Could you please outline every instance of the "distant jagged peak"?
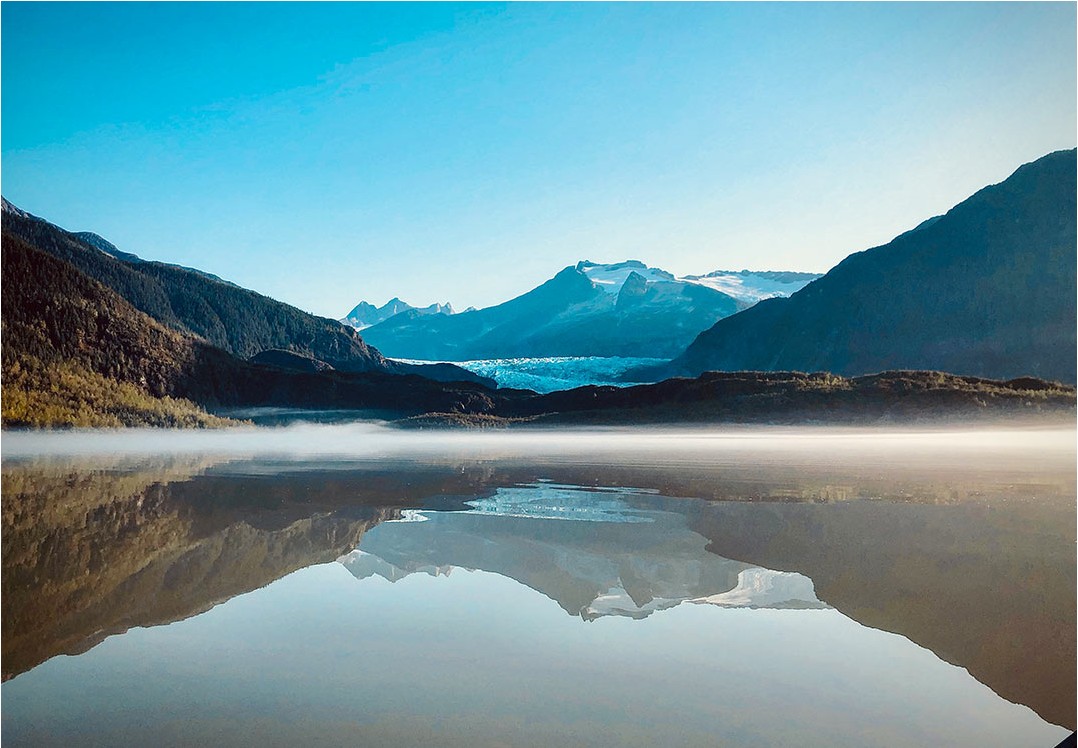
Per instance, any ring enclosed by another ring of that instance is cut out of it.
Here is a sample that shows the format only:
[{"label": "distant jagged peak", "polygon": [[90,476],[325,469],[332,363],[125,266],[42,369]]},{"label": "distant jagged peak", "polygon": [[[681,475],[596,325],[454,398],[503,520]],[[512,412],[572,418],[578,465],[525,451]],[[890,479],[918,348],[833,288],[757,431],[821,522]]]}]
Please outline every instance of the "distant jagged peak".
[{"label": "distant jagged peak", "polygon": [[452,306],[448,301],[444,303],[433,303],[424,307],[416,307],[402,300],[398,297],[394,297],[379,307],[366,301],[361,301],[339,322],[352,327],[361,330],[389,319],[399,314],[413,312],[418,316],[439,314],[452,315],[456,313]]},{"label": "distant jagged peak", "polygon": [[447,301],[443,303],[433,303],[425,307],[417,308],[420,313],[427,314],[444,314],[451,315],[456,313],[450,302]]}]

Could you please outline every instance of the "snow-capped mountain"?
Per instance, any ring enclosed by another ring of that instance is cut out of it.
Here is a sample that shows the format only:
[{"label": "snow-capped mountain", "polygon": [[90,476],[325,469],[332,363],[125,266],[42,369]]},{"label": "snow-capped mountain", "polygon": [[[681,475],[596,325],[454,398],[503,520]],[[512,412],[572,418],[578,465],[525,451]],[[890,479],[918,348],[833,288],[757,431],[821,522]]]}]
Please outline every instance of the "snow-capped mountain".
[{"label": "snow-capped mountain", "polygon": [[363,300],[352,309],[346,317],[339,320],[344,324],[349,325],[357,329],[364,329],[389,319],[398,314],[408,311],[413,311],[418,315],[433,315],[437,314],[452,315],[456,313],[449,301],[443,304],[434,303],[425,307],[415,307],[395,297],[379,308]]},{"label": "snow-capped mountain", "polygon": [[822,275],[817,273],[785,271],[723,271],[719,270],[703,275],[694,275],[684,276],[678,279],[707,286],[731,296],[746,304],[751,305],[763,299],[789,296]]},{"label": "snow-capped mountain", "polygon": [[[585,260],[564,269],[542,285],[514,299],[492,307],[450,315],[405,310],[363,329],[365,338],[389,356],[412,359],[463,361],[490,359],[578,356],[666,357],[678,354],[701,332],[720,320],[765,298],[793,293],[818,276],[806,273],[736,272],[717,271],[703,276],[680,277],[636,260],[603,265]],[[355,311],[346,320],[352,324],[362,323]]]},{"label": "snow-capped mountain", "polygon": [[790,271],[732,271],[718,270],[702,275],[689,275],[679,277],[659,268],[652,268],[637,260],[632,260],[613,264],[600,264],[582,260],[577,267],[601,289],[610,293],[618,293],[629,276],[634,273],[642,276],[649,283],[691,283],[708,287],[725,294],[749,306],[763,299],[788,296],[802,288],[822,274]]}]

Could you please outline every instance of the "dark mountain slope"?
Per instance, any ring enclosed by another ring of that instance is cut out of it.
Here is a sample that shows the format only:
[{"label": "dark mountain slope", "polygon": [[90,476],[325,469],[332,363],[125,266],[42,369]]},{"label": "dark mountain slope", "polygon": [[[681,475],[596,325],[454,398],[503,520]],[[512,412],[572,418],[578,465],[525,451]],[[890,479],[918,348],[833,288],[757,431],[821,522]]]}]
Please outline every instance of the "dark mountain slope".
[{"label": "dark mountain slope", "polygon": [[342,371],[418,374],[442,381],[483,381],[477,376],[458,367],[419,367],[386,360],[378,351],[367,345],[355,330],[331,319],[318,317],[200,271],[169,264],[141,260],[137,256],[120,252],[103,238],[88,232],[72,234],[18,209],[3,200],[3,229],[6,235],[17,236],[33,246],[70,264],[91,278],[116,291],[134,307],[174,330],[188,333],[241,358],[249,358],[265,350],[281,349],[323,361]]},{"label": "dark mountain slope", "polygon": [[3,423],[20,425],[207,425],[213,421],[191,403],[173,403],[165,398],[194,390],[188,382],[196,353],[196,342],[166,328],[132,308],[110,290],[74,270],[71,266],[34,248],[18,238],[3,237],[2,304]]},{"label": "dark mountain slope", "polygon": [[266,406],[367,409],[394,414],[414,414],[434,410],[489,412],[495,405],[491,391],[477,384],[436,382],[416,376],[402,376],[378,372],[298,371],[246,362],[191,336],[167,328],[136,309],[114,292],[71,266],[15,237],[3,236],[2,299],[3,418],[5,425],[207,425],[214,420],[188,403],[178,403],[168,398],[183,398],[209,408]]},{"label": "dark mountain slope", "polygon": [[932,369],[1001,379],[1025,375],[1075,382],[1076,232],[1075,186],[1076,158],[1074,150],[1053,153],[1022,167],[1004,182],[981,190],[943,216],[926,222],[886,245],[851,255],[834,269],[789,298],[768,300],[719,322],[699,336],[661,375],[696,374],[707,370],[828,371],[849,376],[891,369]]}]

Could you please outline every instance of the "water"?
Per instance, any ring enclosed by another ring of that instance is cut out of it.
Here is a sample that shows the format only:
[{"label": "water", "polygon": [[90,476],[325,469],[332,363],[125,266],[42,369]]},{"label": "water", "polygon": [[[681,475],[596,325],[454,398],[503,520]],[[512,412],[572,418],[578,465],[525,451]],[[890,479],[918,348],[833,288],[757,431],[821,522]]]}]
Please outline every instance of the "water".
[{"label": "water", "polygon": [[579,745],[1055,745],[1073,729],[1075,694],[1075,459],[1073,430],[903,433],[774,429],[418,435],[356,424],[218,433],[131,433],[4,434],[1,737],[11,745]]}]

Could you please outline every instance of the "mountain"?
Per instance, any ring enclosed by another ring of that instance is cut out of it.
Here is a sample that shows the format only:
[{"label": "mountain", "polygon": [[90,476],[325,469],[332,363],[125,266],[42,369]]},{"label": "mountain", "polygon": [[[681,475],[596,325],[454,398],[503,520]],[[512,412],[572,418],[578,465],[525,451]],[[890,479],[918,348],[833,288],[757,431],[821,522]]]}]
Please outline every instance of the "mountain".
[{"label": "mountain", "polygon": [[420,315],[431,315],[435,314],[454,315],[455,311],[449,302],[442,304],[434,303],[428,306],[420,308],[415,307],[395,297],[381,307],[377,307],[365,301],[359,302],[340,322],[360,330],[382,322],[402,312],[413,310]]},{"label": "mountain", "polygon": [[334,370],[419,375],[440,381],[492,382],[452,365],[424,367],[390,361],[369,345],[353,329],[334,320],[318,317],[196,269],[144,260],[135,255],[117,250],[110,242],[91,232],[73,234],[19,209],[4,199],[2,219],[5,238],[18,237],[28,244],[67,263],[90,278],[115,291],[138,310],[173,330],[192,335],[240,358],[249,358],[267,350],[283,350],[328,363]]},{"label": "mountain", "polygon": [[764,299],[789,296],[822,275],[818,273],[783,271],[723,271],[719,270],[703,275],[695,275],[683,276],[680,280],[687,281],[707,286],[733,297],[747,306],[754,304]]},{"label": "mountain", "polygon": [[821,278],[786,299],[771,299],[720,321],[697,338],[678,358],[651,376],[694,375],[707,370],[826,371],[849,376],[891,369],[929,369],[1002,379],[1028,375],[1073,383],[1076,379],[1076,151],[1055,152],[1022,167],[1003,182],[981,190],[943,215],[925,222],[883,246],[853,254]]},{"label": "mountain", "polygon": [[[214,425],[215,421],[186,397],[197,389],[191,375],[193,369],[213,370],[212,348],[189,337],[168,329],[133,308],[108,289],[78,272],[71,266],[15,237],[3,236],[2,283],[4,290],[0,303],[2,309],[3,423],[11,425]],[[203,354],[211,355],[206,367],[196,363]],[[216,363],[227,363],[228,355],[220,351]]]},{"label": "mountain", "polygon": [[[256,407],[291,407],[365,409],[384,414],[414,414],[443,409],[460,412],[488,412],[496,406],[491,391],[478,384],[465,382],[442,383],[417,376],[401,376],[388,371],[344,372],[271,360],[261,364],[243,360],[192,335],[169,328],[131,305],[124,297],[60,259],[5,231],[3,236],[2,293],[0,309],[2,323],[3,421],[5,426],[103,425],[209,426],[222,423],[201,408]],[[293,352],[284,352],[288,356],[305,360]]]},{"label": "mountain", "polygon": [[566,268],[540,286],[503,304],[451,316],[422,314],[412,309],[365,329],[365,338],[392,357],[435,360],[461,360],[562,356],[671,356],[682,350],[699,333],[714,322],[756,302],[762,295],[795,291],[815,276],[793,277],[801,274],[720,273],[686,279],[635,260],[612,264],[598,264],[586,260]]}]

